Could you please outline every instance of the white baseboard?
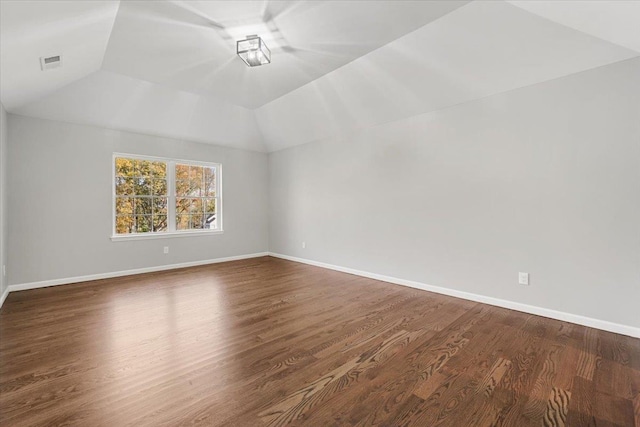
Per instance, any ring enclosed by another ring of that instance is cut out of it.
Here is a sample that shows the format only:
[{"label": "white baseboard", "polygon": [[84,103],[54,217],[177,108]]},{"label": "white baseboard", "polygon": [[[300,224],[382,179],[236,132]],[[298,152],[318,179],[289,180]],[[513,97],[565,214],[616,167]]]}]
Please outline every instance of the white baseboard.
[{"label": "white baseboard", "polygon": [[0,297],[0,308],[1,308],[9,293],[9,289],[7,287]]},{"label": "white baseboard", "polygon": [[630,326],[559,311],[501,299],[486,296],[442,287],[434,286],[414,281],[402,279],[330,264],[276,253],[269,253],[269,255],[275,257],[351,274],[400,285],[482,303],[564,321],[603,330],[633,337],[640,338],[640,328]]},{"label": "white baseboard", "polygon": [[432,292],[496,306],[577,324],[634,337],[640,338],[640,328],[629,326],[569,313],[491,297],[417,282],[320,262],[271,252],[257,253],[221,258],[119,271],[106,273],[18,284],[9,286],[0,297],[0,308],[10,292],[96,280],[196,266],[267,256],[271,256],[333,270]]},{"label": "white baseboard", "polygon": [[[120,271],[73,277],[20,284],[10,285],[5,293],[39,288],[53,286],[76,283],[104,279],[145,273],[169,270],[181,268],[212,264],[245,259],[268,256],[268,252],[257,253],[235,256],[213,259],[173,264],[150,267]],[[3,302],[6,295],[3,295]]]}]

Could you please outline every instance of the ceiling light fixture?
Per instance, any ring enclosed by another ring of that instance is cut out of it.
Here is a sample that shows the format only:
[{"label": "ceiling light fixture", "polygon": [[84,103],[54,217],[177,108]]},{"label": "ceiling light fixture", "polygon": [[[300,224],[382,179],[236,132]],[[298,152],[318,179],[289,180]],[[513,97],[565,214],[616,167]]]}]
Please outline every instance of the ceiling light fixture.
[{"label": "ceiling light fixture", "polygon": [[247,35],[246,39],[237,41],[237,54],[249,67],[253,67],[271,63],[271,52],[262,39],[256,35]]}]

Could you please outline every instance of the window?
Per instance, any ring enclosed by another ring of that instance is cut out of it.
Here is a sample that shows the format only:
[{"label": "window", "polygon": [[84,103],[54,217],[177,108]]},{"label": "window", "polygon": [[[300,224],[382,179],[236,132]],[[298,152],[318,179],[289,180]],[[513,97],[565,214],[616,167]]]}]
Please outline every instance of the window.
[{"label": "window", "polygon": [[178,230],[201,229],[217,229],[216,208],[217,202],[216,179],[216,171],[217,167],[212,165],[204,166],[189,164],[177,163],[175,167],[176,209],[176,226]]},{"label": "window", "polygon": [[155,158],[115,154],[114,158],[113,211],[113,237],[129,237],[179,235],[191,232],[195,233],[222,232],[221,203],[221,164]]},{"label": "window", "polygon": [[167,231],[168,225],[168,205],[167,162],[118,157],[115,161],[115,234],[123,234],[157,232]]}]

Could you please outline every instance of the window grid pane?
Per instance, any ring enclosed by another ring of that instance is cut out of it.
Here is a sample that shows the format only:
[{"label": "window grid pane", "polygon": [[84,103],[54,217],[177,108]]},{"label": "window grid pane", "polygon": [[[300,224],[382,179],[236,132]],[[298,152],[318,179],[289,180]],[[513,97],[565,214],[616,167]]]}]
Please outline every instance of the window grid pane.
[{"label": "window grid pane", "polygon": [[[183,230],[218,229],[217,208],[219,204],[217,189],[218,167],[178,163],[170,163],[170,161],[150,160],[121,157],[115,157],[114,162],[115,173],[114,192],[115,201],[114,223],[115,233],[119,234],[164,232],[174,230]],[[173,196],[168,193],[169,184],[168,179],[173,176]],[[172,167],[172,174],[168,175],[169,167]],[[169,210],[170,203],[176,208]]]},{"label": "window grid pane", "polygon": [[180,230],[195,229],[217,229],[216,213],[217,198],[213,197],[182,197],[176,199],[176,229]]}]

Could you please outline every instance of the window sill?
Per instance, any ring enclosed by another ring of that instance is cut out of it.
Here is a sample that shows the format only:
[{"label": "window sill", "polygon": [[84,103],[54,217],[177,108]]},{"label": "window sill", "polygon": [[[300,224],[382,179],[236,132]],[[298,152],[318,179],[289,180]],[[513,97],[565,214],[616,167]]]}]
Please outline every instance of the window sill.
[{"label": "window sill", "polygon": [[113,235],[110,237],[112,241],[121,241],[140,240],[155,239],[170,238],[183,237],[206,236],[221,234],[225,232],[222,230],[213,230],[211,231],[194,231],[172,232],[159,233],[137,234],[133,234]]}]

